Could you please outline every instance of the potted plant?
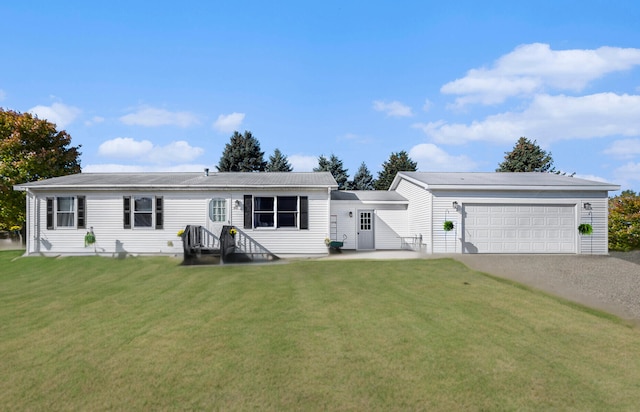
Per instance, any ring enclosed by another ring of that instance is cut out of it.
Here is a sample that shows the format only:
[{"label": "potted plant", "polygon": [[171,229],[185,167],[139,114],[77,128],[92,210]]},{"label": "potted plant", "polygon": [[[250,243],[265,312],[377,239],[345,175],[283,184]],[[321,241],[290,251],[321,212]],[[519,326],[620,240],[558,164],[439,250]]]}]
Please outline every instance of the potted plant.
[{"label": "potted plant", "polygon": [[585,223],[583,223],[578,226],[578,232],[582,235],[591,235],[593,231],[593,228],[591,224]]},{"label": "potted plant", "polygon": [[229,233],[232,237],[236,237],[235,236],[238,232],[236,228],[232,227],[229,231]]},{"label": "potted plant", "polygon": [[448,220],[445,220],[443,226],[444,231],[448,232],[454,229],[454,224],[452,221]]},{"label": "potted plant", "polygon": [[84,238],[84,243],[86,248],[87,247],[91,245],[94,245],[96,241],[96,238],[94,233],[93,230],[89,230],[91,231],[87,232]]}]

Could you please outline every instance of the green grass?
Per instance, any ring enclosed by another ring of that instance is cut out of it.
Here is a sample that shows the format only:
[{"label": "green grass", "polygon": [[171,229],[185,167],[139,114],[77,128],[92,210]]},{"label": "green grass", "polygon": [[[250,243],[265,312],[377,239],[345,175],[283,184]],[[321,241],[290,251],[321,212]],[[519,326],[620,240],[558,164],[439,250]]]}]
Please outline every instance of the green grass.
[{"label": "green grass", "polygon": [[177,409],[248,410],[636,410],[640,402],[640,330],[596,312],[475,272],[452,260],[366,261],[301,261],[269,265],[184,267],[171,258],[18,258],[20,252],[0,252],[0,404],[6,410],[156,410]]}]

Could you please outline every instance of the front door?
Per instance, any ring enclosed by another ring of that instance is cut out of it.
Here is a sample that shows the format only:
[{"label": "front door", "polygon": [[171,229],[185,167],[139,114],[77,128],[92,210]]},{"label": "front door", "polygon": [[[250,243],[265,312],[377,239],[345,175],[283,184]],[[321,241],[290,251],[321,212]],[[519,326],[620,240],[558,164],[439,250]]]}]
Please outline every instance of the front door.
[{"label": "front door", "polygon": [[229,202],[227,198],[223,197],[214,197],[208,200],[208,204],[207,229],[219,238],[224,225],[228,225],[230,223],[229,214]]},{"label": "front door", "polygon": [[374,249],[374,215],[373,210],[358,210],[357,234],[358,244],[357,248],[360,250],[370,250]]}]

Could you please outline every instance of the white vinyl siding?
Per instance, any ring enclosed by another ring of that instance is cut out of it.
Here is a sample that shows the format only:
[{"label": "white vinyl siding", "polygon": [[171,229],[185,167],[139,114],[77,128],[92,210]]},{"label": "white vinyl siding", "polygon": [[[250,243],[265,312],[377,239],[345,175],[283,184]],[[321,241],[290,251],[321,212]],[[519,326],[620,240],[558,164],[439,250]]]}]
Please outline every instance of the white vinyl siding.
[{"label": "white vinyl siding", "polygon": [[433,195],[428,190],[413,183],[403,179],[399,183],[395,191],[406,198],[409,202],[407,213],[408,215],[408,231],[407,236],[418,238],[422,238],[423,245],[425,245],[428,253],[433,253],[432,209]]},{"label": "white vinyl siding", "polygon": [[[569,240],[558,243],[558,248],[554,249],[550,237],[555,235],[550,233],[541,237],[549,239],[545,247],[548,251],[542,253],[557,253],[604,254],[608,253],[607,222],[607,193],[579,191],[573,192],[537,192],[533,193],[525,191],[465,191],[442,190],[433,192],[433,253],[473,253],[473,247],[463,252],[463,241],[467,241],[467,235],[464,225],[463,213],[469,213],[467,206],[474,205],[531,206],[535,207],[549,205],[568,207],[571,209],[571,222],[565,218],[564,236],[572,236],[573,247],[569,247]],[[582,207],[583,202],[590,202],[592,206],[592,213],[594,232],[593,237],[577,235],[577,225],[581,223],[589,223],[591,217]],[[445,234],[443,227],[444,220],[454,221],[455,229]],[[452,201],[458,201],[459,207],[458,212],[454,212]],[[500,227],[495,220],[496,227],[491,229],[497,234]],[[521,250],[521,253],[538,253]],[[542,248],[539,243],[535,248]],[[497,251],[493,253],[510,253]],[[542,235],[537,231],[536,236]]]},{"label": "white vinyl siding", "polygon": [[[209,216],[209,203],[212,198],[227,196],[229,208],[229,224],[234,225],[277,255],[281,256],[294,255],[323,255],[328,252],[323,240],[328,236],[329,218],[329,202],[327,189],[318,190],[295,190],[295,196],[308,196],[309,204],[309,230],[248,230],[243,228],[243,213],[242,206],[244,190],[235,193],[204,191],[158,191],[152,197],[162,197],[163,217],[163,228],[151,230],[135,230],[123,228],[123,197],[130,196],[133,211],[133,199],[140,196],[149,198],[149,195],[130,192],[86,191],[81,194],[86,197],[85,204],[87,216],[86,228],[92,227],[96,237],[95,249],[98,254],[110,256],[124,256],[128,254],[164,254],[181,256],[183,252],[181,239],[176,233],[188,225],[201,225],[206,227]],[[29,240],[28,250],[33,253],[37,250],[46,255],[55,255],[94,254],[94,248],[84,248],[84,237],[88,229],[46,230],[46,197],[69,196],[73,194],[56,193],[34,196],[32,208],[39,211],[39,235],[35,223],[32,230],[33,235]],[[285,192],[260,192],[255,195],[275,197],[289,194]]]}]

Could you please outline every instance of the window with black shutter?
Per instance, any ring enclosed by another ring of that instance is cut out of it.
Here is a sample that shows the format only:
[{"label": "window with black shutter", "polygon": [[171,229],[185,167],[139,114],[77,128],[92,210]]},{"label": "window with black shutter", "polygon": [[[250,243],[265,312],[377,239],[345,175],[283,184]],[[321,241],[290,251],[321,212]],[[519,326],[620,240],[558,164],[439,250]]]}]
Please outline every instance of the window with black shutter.
[{"label": "window with black shutter", "polygon": [[309,222],[308,201],[308,197],[306,196],[301,196],[300,199],[300,229],[307,230],[309,229]]},{"label": "window with black shutter", "polygon": [[47,229],[49,230],[53,230],[54,228],[54,198],[47,198],[46,201],[46,219]]},{"label": "window with black shutter", "polygon": [[253,209],[252,211],[253,200],[251,195],[244,195],[244,228],[247,229],[252,229],[253,225]]},{"label": "window with black shutter", "polygon": [[155,198],[156,204],[156,208],[155,212],[156,218],[155,225],[155,229],[163,229],[163,197],[159,196]]},{"label": "window with black shutter", "polygon": [[86,207],[85,196],[78,196],[77,199],[77,227],[78,229],[82,229],[86,228]]},{"label": "window with black shutter", "polygon": [[126,195],[123,199],[123,228],[126,229],[130,229],[131,227],[131,197]]}]

